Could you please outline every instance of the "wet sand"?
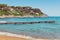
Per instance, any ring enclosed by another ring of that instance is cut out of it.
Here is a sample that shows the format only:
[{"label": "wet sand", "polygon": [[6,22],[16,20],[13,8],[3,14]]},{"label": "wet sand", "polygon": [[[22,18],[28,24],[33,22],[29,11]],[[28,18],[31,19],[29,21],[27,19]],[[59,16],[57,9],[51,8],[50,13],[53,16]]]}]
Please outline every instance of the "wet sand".
[{"label": "wet sand", "polygon": [[7,36],[0,36],[0,40],[25,40],[27,39],[15,37]]},{"label": "wet sand", "polygon": [[[0,40],[36,40],[34,39],[28,39],[22,38],[14,37],[10,36],[0,35]],[[49,40],[47,39],[35,39],[38,40]]]}]

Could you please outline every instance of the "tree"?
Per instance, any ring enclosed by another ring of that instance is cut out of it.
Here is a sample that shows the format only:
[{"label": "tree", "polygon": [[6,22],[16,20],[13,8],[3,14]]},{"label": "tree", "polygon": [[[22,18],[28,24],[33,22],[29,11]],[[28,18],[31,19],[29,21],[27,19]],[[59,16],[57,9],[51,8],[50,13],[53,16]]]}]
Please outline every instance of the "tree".
[{"label": "tree", "polygon": [[15,6],[10,6],[11,8],[15,8]]},{"label": "tree", "polygon": [[6,4],[0,4],[0,6],[6,7],[8,5]]}]

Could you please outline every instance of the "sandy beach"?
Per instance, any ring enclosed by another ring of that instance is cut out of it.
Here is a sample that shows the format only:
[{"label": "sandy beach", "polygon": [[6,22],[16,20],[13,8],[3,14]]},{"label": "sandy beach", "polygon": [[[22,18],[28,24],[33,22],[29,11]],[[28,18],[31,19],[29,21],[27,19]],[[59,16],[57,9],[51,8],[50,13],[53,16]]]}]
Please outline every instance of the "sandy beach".
[{"label": "sandy beach", "polygon": [[22,35],[14,34],[6,32],[0,32],[0,40],[48,40],[46,39],[45,39],[33,37]]},{"label": "sandy beach", "polygon": [[[30,39],[20,38],[16,37],[6,36],[0,35],[0,40],[36,40],[34,39]],[[60,40],[60,39],[35,39],[38,40]]]},{"label": "sandy beach", "polygon": [[[34,39],[30,39],[20,38],[16,37],[6,36],[0,35],[0,40],[36,40]],[[49,40],[47,39],[35,39],[38,40]]]},{"label": "sandy beach", "polygon": [[25,40],[27,39],[15,37],[5,36],[0,36],[0,40]]}]

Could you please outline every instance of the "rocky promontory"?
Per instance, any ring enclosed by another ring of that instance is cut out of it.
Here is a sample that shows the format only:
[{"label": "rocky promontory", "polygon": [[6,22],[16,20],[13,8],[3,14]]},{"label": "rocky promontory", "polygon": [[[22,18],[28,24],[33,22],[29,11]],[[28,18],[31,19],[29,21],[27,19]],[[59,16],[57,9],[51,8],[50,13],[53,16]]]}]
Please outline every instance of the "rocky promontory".
[{"label": "rocky promontory", "polygon": [[6,4],[0,4],[0,16],[17,16],[24,17],[22,16],[27,17],[47,17],[47,15],[42,12],[39,8],[33,8],[29,6],[23,6],[25,7],[19,6],[9,6]]}]

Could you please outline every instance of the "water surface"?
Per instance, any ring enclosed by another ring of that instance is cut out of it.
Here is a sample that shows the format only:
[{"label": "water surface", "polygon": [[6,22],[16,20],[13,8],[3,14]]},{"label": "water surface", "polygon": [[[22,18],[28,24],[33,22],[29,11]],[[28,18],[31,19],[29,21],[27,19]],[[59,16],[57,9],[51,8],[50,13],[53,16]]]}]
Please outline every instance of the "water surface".
[{"label": "water surface", "polygon": [[60,17],[51,17],[43,18],[37,17],[35,18],[0,18],[0,21],[15,22],[30,22],[39,21],[43,21],[54,20],[56,22],[54,23],[44,23],[30,24],[0,24],[0,31],[12,33],[25,35],[28,36],[34,36],[44,38],[60,38]]}]

